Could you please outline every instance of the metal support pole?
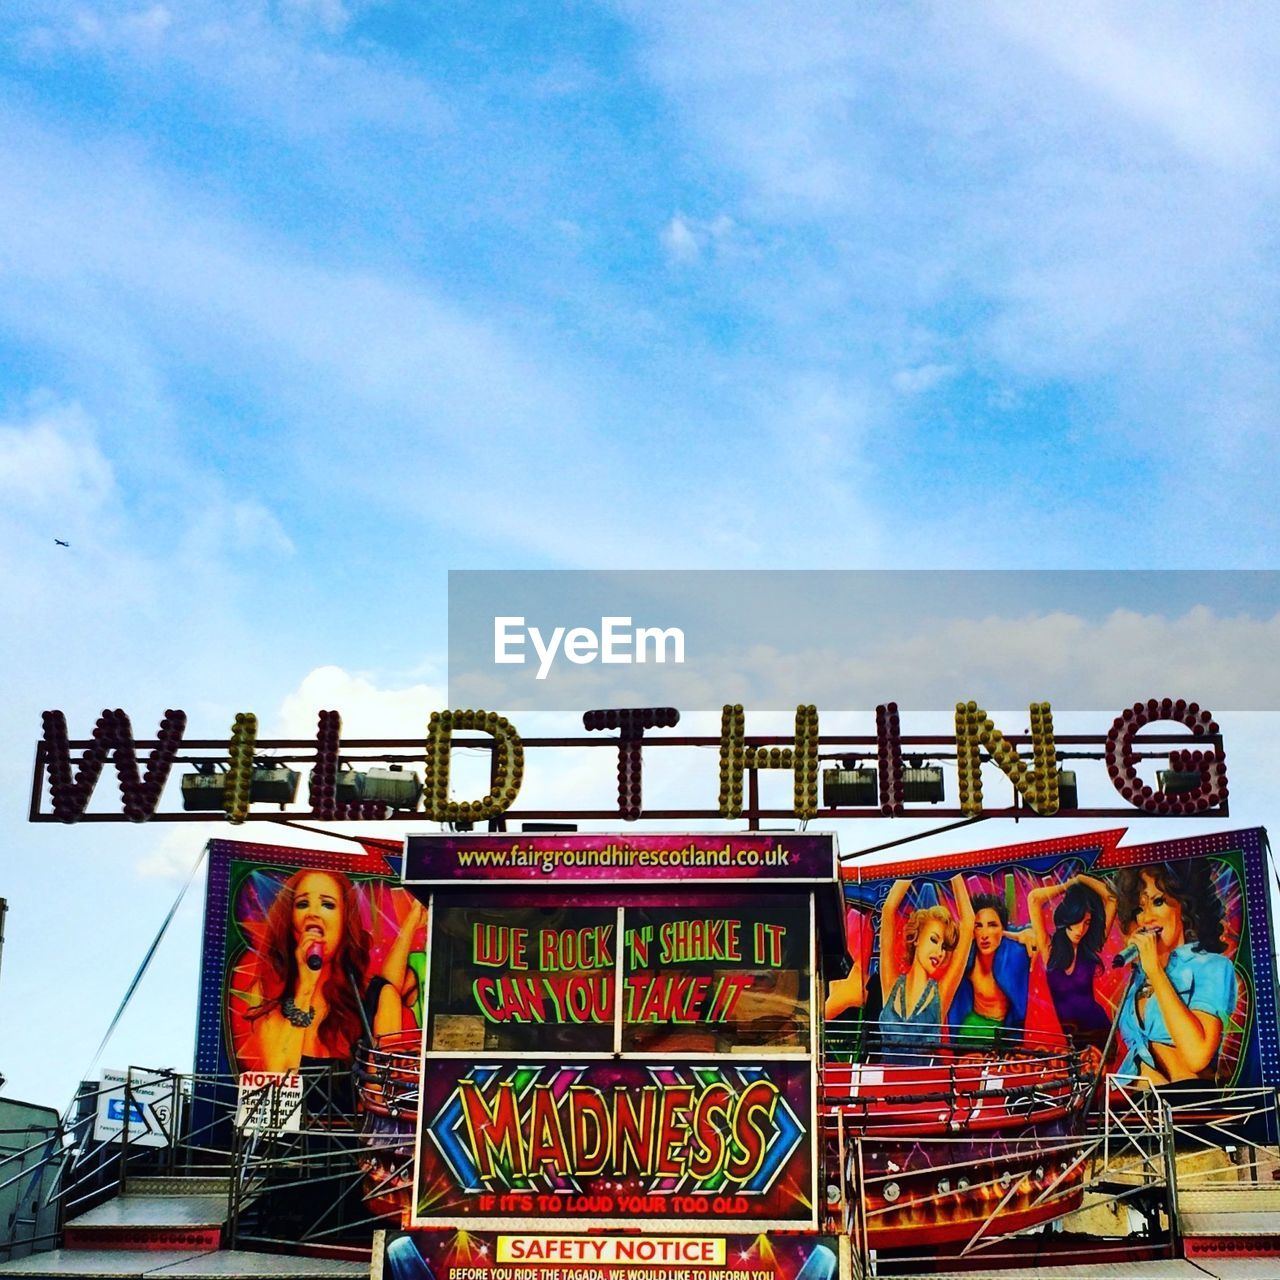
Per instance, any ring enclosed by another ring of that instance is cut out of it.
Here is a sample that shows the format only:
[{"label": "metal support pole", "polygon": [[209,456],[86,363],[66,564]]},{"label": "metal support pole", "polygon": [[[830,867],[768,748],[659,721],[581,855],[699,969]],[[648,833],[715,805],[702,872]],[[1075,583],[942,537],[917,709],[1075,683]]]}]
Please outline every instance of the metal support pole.
[{"label": "metal support pole", "polygon": [[127,1067],[123,1089],[123,1111],[122,1128],[120,1136],[120,1146],[118,1184],[118,1194],[122,1196],[125,1192],[127,1174],[126,1170],[129,1139],[130,1118],[132,1103],[132,1067]]},{"label": "metal support pole", "polygon": [[858,1260],[860,1275],[867,1276],[873,1274],[873,1270],[869,1245],[866,1203],[865,1167],[863,1157],[863,1140],[860,1136],[855,1141],[857,1176],[855,1211],[859,1225],[859,1256]]},{"label": "metal support pole", "polygon": [[1170,1243],[1175,1256],[1182,1256],[1182,1237],[1178,1204],[1177,1168],[1172,1109],[1171,1104],[1160,1102],[1160,1112],[1164,1130],[1162,1139],[1170,1233]]}]

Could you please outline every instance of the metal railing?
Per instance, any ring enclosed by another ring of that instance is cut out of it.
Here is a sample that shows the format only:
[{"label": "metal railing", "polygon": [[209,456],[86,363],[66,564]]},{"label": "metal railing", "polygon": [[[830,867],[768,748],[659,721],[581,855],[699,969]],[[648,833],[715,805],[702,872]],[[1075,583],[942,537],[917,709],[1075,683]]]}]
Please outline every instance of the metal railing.
[{"label": "metal railing", "polygon": [[6,1231],[0,1237],[0,1262],[23,1257],[33,1252],[51,1248],[56,1240],[56,1218],[49,1211],[51,1193],[58,1183],[63,1161],[63,1150],[59,1130],[29,1126],[0,1131],[4,1146],[0,1159],[0,1203],[11,1204],[12,1209]]},{"label": "metal railing", "polygon": [[[1118,1256],[1175,1257],[1180,1253],[1173,1112],[1156,1092],[1110,1081],[1091,1120],[1029,1134],[946,1131],[946,1124],[936,1124],[932,1135],[910,1130],[895,1135],[882,1120],[861,1124],[862,1112],[835,1105],[823,1115],[822,1138],[828,1166],[828,1225],[844,1230],[850,1238],[854,1277],[945,1269],[947,1260],[966,1268],[979,1256],[986,1267],[1063,1264],[1079,1261],[1080,1214],[1091,1213],[1095,1248]],[[949,1068],[935,1076],[940,1087],[950,1079]]]},{"label": "metal railing", "polygon": [[1178,1192],[1218,1189],[1241,1192],[1253,1190],[1280,1191],[1280,1093],[1270,1088],[1197,1090],[1194,1096],[1166,1096],[1165,1100],[1179,1158]]},{"label": "metal railing", "polygon": [[[869,1277],[916,1266],[936,1269],[940,1258],[981,1259],[985,1266],[1025,1264],[1030,1249],[1041,1264],[1079,1257],[1065,1241],[1074,1214],[1108,1210],[1116,1224],[1114,1234],[1095,1245],[1175,1257],[1180,1241],[1178,1194],[1280,1191],[1280,1100],[1272,1089],[1165,1092],[1113,1077],[1094,1095],[1088,1067],[1067,1054],[1016,1050],[1002,1055],[951,1054],[924,1061],[833,1064],[825,1071],[818,1134],[827,1190],[824,1228],[848,1234],[854,1276]],[[0,1180],[41,1175],[65,1221],[149,1178],[218,1178],[226,1193],[225,1240],[230,1246],[362,1246],[377,1226],[396,1221],[409,1196],[419,1083],[416,1035],[363,1047],[352,1070],[324,1069],[302,1073],[301,1099],[241,1092],[234,1077],[130,1070],[120,1085],[85,1089],[60,1134],[0,1158]],[[1024,1088],[1040,1110],[1068,1103],[1062,1120],[1031,1135],[1017,1126],[987,1132],[968,1124],[981,1109],[1021,1097]],[[882,1101],[907,1079],[912,1070],[908,1109],[932,1108],[934,1131],[926,1134],[914,1120],[896,1131],[870,1101],[877,1091]],[[111,1097],[118,1098],[119,1132],[105,1142],[93,1128]],[[1038,1064],[1044,1073],[1039,1092],[1024,1077]],[[157,1095],[172,1100],[168,1109],[155,1107]],[[1025,1238],[1029,1229],[1041,1233],[1033,1246]],[[1080,1096],[1096,1103],[1086,1116]],[[148,1106],[163,1120],[158,1131]],[[362,1107],[353,1118],[356,1090]]]},{"label": "metal railing", "polygon": [[[369,1147],[354,1109],[351,1071],[335,1065],[301,1071],[302,1094],[282,1106],[273,1086],[242,1093],[235,1076],[130,1070],[122,1084],[83,1091],[64,1127],[65,1167],[51,1195],[58,1205],[63,1226],[100,1203],[139,1187],[141,1179],[218,1179],[201,1187],[204,1194],[226,1194],[223,1238],[229,1247],[292,1246],[368,1248],[375,1228],[388,1225],[388,1217],[366,1201],[362,1188]],[[145,1109],[161,1081],[174,1101],[162,1145]],[[120,1128],[108,1141],[93,1137],[103,1098],[119,1098]],[[172,1182],[167,1189],[181,1191],[181,1183]]]}]

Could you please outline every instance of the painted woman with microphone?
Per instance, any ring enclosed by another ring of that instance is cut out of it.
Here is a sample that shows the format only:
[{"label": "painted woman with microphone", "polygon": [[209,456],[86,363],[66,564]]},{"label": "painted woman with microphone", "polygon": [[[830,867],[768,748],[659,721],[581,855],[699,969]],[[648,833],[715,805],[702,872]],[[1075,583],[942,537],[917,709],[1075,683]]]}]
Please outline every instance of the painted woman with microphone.
[{"label": "painted woman with microphone", "polygon": [[241,1069],[284,1071],[332,1062],[348,1064],[367,1025],[376,1035],[400,1029],[408,987],[408,961],[414,933],[425,916],[418,903],[402,924],[378,974],[361,990],[370,959],[371,939],[361,919],[359,902],[353,882],[342,872],[303,869],[286,880],[267,913],[256,975],[249,992],[251,1034],[239,1053]]},{"label": "painted woman with microphone", "polygon": [[1204,858],[1121,869],[1117,877],[1118,917],[1127,935],[1137,970],[1121,1005],[1118,1028],[1127,1051],[1118,1072],[1158,1085],[1195,1080],[1213,1081],[1215,1065],[1229,1019],[1236,1006],[1237,984],[1234,966],[1224,953],[1222,902],[1214,888],[1209,864]]}]

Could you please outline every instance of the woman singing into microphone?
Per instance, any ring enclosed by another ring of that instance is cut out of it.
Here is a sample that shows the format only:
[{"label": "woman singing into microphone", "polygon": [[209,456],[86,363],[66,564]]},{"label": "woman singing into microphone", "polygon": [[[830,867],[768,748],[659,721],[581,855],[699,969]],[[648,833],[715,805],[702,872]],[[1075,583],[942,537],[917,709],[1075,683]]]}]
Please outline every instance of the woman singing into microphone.
[{"label": "woman singing into microphone", "polygon": [[1227,1022],[1236,1005],[1237,985],[1234,964],[1224,955],[1223,906],[1213,886],[1209,864],[1204,858],[1123,869],[1117,876],[1118,917],[1133,947],[1142,978],[1131,981],[1120,1011],[1119,1030],[1127,1050],[1118,1074],[1138,1077],[1156,1085],[1197,1079],[1211,1081]]},{"label": "woman singing into microphone", "polygon": [[413,938],[426,914],[417,902],[401,925],[379,973],[360,991],[369,965],[371,939],[360,917],[359,901],[352,881],[340,871],[300,870],[286,880],[267,913],[256,973],[248,993],[250,1034],[239,1054],[241,1070],[285,1071],[332,1061],[349,1063],[367,1020],[375,1036],[400,1029],[414,981],[407,968]]}]

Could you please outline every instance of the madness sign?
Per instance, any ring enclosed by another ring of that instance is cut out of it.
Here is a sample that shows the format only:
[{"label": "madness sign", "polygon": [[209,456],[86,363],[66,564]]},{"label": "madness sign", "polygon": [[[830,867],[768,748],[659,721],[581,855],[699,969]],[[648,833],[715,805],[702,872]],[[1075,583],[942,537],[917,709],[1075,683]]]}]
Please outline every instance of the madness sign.
[{"label": "madness sign", "polygon": [[418,1224],[513,1223],[534,1215],[604,1226],[668,1220],[686,1232],[710,1221],[784,1227],[814,1226],[811,1065],[807,1062],[745,1060],[739,1062],[526,1062],[494,1059],[474,1066],[436,1060],[424,1080],[415,1214]]}]

